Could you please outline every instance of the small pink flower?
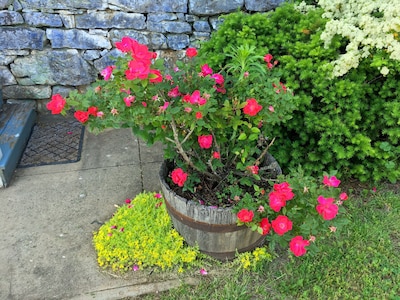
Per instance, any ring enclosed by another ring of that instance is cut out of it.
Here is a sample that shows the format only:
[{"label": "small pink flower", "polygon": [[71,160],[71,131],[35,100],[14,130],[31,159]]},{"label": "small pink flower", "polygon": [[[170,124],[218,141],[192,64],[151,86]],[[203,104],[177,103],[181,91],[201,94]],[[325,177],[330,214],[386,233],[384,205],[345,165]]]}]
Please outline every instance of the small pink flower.
[{"label": "small pink flower", "polygon": [[197,120],[198,119],[202,119],[203,116],[201,112],[196,112],[195,116]]},{"label": "small pink flower", "polygon": [[315,242],[316,238],[315,236],[311,235],[310,234],[309,241],[311,242]]},{"label": "small pink flower", "polygon": [[131,204],[131,199],[127,198],[125,201],[125,203],[129,204],[130,202]]},{"label": "small pink flower", "polygon": [[124,231],[124,227],[121,227],[119,231],[122,232]]},{"label": "small pink flower", "polygon": [[115,225],[113,225],[109,228],[112,229],[116,229],[118,227]]},{"label": "small pink flower", "polygon": [[220,153],[216,151],[214,152],[213,153],[213,158],[216,159],[220,159],[221,157],[220,158]]},{"label": "small pink flower", "polygon": [[201,205],[205,205],[205,201],[203,200],[199,200],[199,204]]},{"label": "small pink flower", "polygon": [[124,99],[123,99],[127,107],[130,107],[133,102],[134,102],[135,98],[135,96],[129,95],[128,97],[124,97]]},{"label": "small pink flower", "polygon": [[188,113],[190,113],[192,110],[192,108],[190,107],[185,107],[184,111]]},{"label": "small pink flower", "polygon": [[324,176],[323,179],[323,184],[327,186],[333,187],[337,187],[339,186],[341,181],[339,180],[334,176],[328,177],[329,176]]},{"label": "small pink flower", "polygon": [[159,193],[157,193],[153,196],[158,199],[162,198],[162,195]]},{"label": "small pink flower", "polygon": [[246,73],[245,71],[243,75],[245,79],[246,78],[249,76],[249,72],[246,71]]},{"label": "small pink flower", "polygon": [[112,235],[112,233],[108,233],[107,236],[111,237]]},{"label": "small pink flower", "polygon": [[339,195],[340,200],[344,201],[348,199],[348,197],[347,193],[344,192]]},{"label": "small pink flower", "polygon": [[142,103],[143,107],[147,107],[147,103],[143,101]]},{"label": "small pink flower", "polygon": [[200,274],[203,275],[203,276],[208,274],[208,272],[203,268],[200,269]]},{"label": "small pink flower", "polygon": [[260,205],[258,209],[257,208],[257,212],[263,213],[265,210],[264,206]]},{"label": "small pink flower", "polygon": [[103,70],[101,71],[101,75],[103,76],[105,81],[108,81],[112,75],[113,70],[117,67],[115,66],[108,66]]},{"label": "small pink flower", "polygon": [[333,233],[336,232],[337,228],[334,226],[330,226],[329,228],[331,233],[332,231]]},{"label": "small pink flower", "polygon": [[98,112],[97,113],[97,117],[102,118],[104,116],[104,112],[100,111]]},{"label": "small pink flower", "polygon": [[118,110],[114,108],[111,109],[111,114],[114,116],[118,114]]},{"label": "small pink flower", "polygon": [[205,76],[210,75],[214,72],[213,71],[209,66],[210,65],[206,64],[202,66],[201,69],[201,73],[200,73],[202,77],[207,77]]},{"label": "small pink flower", "polygon": [[139,270],[139,266],[135,264],[132,268],[132,270],[136,272],[137,271]]},{"label": "small pink flower", "polygon": [[377,190],[376,186],[375,188],[374,186],[372,189],[372,193],[373,191],[375,193]]},{"label": "small pink flower", "polygon": [[169,102],[165,102],[164,105],[159,107],[160,111],[163,112],[168,108],[169,104]]},{"label": "small pink flower", "polygon": [[269,111],[274,112],[274,107],[273,106],[269,106],[268,110],[269,108]]},{"label": "small pink flower", "polygon": [[259,167],[255,165],[251,166],[248,166],[246,169],[252,174],[256,174],[254,175],[258,174],[259,170]]}]

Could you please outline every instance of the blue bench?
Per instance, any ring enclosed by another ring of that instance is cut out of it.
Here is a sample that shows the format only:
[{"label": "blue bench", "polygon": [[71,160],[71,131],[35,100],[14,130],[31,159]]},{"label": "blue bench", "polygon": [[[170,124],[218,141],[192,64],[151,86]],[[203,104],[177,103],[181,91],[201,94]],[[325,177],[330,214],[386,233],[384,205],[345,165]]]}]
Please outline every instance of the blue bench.
[{"label": "blue bench", "polygon": [[0,88],[0,187],[7,187],[11,180],[13,174],[24,151],[30,136],[33,125],[34,126],[36,119],[35,105],[34,101],[23,102],[20,104],[7,104],[3,103]]}]

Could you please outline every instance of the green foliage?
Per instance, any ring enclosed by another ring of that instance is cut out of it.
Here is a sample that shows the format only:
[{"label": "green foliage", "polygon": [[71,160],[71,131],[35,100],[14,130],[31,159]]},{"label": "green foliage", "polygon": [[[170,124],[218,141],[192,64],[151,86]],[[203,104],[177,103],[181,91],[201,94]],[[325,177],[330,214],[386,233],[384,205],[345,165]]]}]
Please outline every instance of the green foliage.
[{"label": "green foliage", "polygon": [[[232,13],[223,17],[224,21],[208,42],[204,43],[200,51],[200,56],[207,59],[214,66],[223,66],[229,63],[229,58],[226,54],[227,49],[245,43],[256,48],[260,55],[264,52],[269,52],[278,60],[282,78],[287,85],[294,91],[297,108],[293,114],[293,118],[278,129],[273,135],[278,137],[270,151],[286,171],[301,164],[308,174],[316,175],[326,170],[338,170],[341,177],[354,177],[363,181],[371,180],[378,181],[386,179],[395,182],[400,175],[399,159],[400,151],[399,143],[400,135],[400,95],[397,87],[400,77],[400,62],[388,59],[387,54],[382,50],[371,50],[371,54],[361,61],[357,69],[353,69],[341,78],[331,78],[332,66],[330,62],[336,59],[343,52],[347,40],[335,35],[329,48],[325,48],[320,36],[328,20],[321,17],[323,11],[319,9],[312,10],[305,14],[295,10],[293,4],[286,4],[269,13],[248,14],[241,12]],[[377,68],[386,65],[391,72],[384,78]]]}]

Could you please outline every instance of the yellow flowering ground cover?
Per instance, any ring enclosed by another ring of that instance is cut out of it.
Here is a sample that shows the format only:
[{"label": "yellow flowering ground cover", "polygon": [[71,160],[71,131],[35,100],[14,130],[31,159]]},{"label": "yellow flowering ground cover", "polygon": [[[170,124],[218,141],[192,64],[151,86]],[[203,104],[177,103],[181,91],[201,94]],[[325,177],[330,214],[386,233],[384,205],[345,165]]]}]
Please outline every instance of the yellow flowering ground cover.
[{"label": "yellow flowering ground cover", "polygon": [[[218,267],[221,263],[208,256],[201,253],[197,247],[190,247],[173,227],[171,220],[167,212],[162,194],[151,192],[145,192],[138,195],[133,199],[127,199],[125,204],[119,207],[110,220],[105,223],[94,234],[93,242],[97,255],[97,260],[100,267],[110,268],[114,271],[123,272],[131,270],[135,271],[151,267],[155,267],[162,271],[175,270],[179,273],[189,269],[198,268],[201,275],[207,275],[205,268]],[[246,271],[253,271],[259,268],[266,262],[270,262],[273,258],[265,246],[250,252],[238,254],[236,259],[224,264],[224,268],[237,268]]]}]

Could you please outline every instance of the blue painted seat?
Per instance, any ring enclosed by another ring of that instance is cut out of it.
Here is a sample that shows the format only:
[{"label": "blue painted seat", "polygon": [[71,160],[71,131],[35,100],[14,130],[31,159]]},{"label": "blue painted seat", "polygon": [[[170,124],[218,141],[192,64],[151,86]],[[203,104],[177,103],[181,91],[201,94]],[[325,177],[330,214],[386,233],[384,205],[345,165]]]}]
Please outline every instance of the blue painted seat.
[{"label": "blue painted seat", "polygon": [[33,125],[34,126],[36,119],[35,105],[34,101],[23,102],[20,104],[5,104],[4,105],[0,95],[0,102],[2,106],[0,109],[0,187],[7,187],[9,184],[13,174],[24,151],[30,136]]}]

